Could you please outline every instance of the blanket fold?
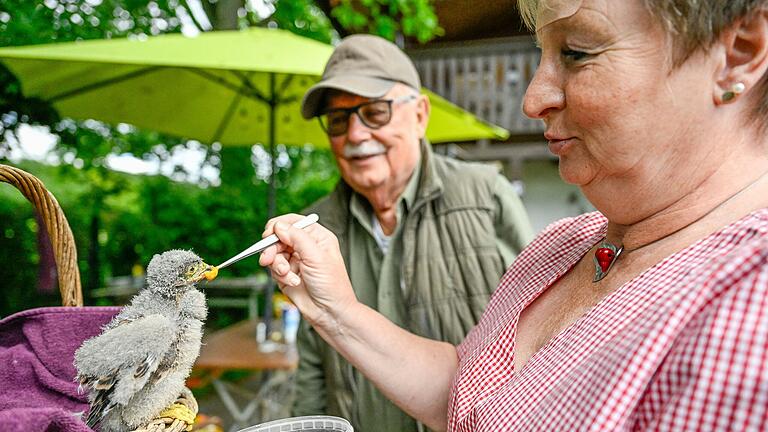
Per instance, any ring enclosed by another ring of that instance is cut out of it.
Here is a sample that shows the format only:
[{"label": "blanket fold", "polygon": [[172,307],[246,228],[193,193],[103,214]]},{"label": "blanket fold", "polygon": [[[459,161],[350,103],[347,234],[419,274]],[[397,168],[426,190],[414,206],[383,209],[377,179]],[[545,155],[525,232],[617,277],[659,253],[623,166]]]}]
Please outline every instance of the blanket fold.
[{"label": "blanket fold", "polygon": [[99,334],[103,325],[119,312],[120,307],[47,307],[23,311],[0,320],[0,430],[12,432],[92,432],[80,418],[89,409],[86,394],[78,394],[75,378],[74,353],[84,340]]}]

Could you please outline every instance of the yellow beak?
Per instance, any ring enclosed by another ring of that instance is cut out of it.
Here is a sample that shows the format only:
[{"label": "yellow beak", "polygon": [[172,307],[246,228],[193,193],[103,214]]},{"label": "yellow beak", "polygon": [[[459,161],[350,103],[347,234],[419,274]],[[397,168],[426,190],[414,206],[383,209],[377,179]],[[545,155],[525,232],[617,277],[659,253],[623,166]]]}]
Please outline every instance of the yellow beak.
[{"label": "yellow beak", "polygon": [[206,271],[203,274],[205,279],[209,281],[210,281],[216,278],[218,274],[218,267],[214,266],[209,266],[210,268]]},{"label": "yellow beak", "polygon": [[217,268],[203,262],[197,267],[191,277],[191,281],[196,283],[204,279],[211,280],[214,278],[208,278],[208,274],[211,270]]}]

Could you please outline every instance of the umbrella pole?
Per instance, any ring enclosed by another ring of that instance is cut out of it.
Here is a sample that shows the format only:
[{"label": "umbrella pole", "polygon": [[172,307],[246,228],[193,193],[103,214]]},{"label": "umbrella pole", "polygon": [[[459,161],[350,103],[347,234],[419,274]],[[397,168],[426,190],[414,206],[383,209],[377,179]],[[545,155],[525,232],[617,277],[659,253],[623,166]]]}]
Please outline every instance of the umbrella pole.
[{"label": "umbrella pole", "polygon": [[[275,73],[269,73],[270,97],[268,101],[269,107],[269,148],[271,164],[271,168],[268,192],[268,218],[274,217],[276,213],[276,187],[275,183],[276,171],[276,145],[275,141],[276,133],[276,115],[277,99],[275,87]],[[265,325],[266,335],[268,339],[272,331],[273,298],[275,283],[271,276],[265,290],[265,309],[263,319]]]},{"label": "umbrella pole", "polygon": [[276,166],[276,118],[277,98],[275,92],[275,74],[270,72],[270,98],[268,102],[270,110],[269,119],[269,146],[271,165],[271,170],[269,186],[268,205],[268,217],[274,217],[276,213],[276,188],[275,184]]}]

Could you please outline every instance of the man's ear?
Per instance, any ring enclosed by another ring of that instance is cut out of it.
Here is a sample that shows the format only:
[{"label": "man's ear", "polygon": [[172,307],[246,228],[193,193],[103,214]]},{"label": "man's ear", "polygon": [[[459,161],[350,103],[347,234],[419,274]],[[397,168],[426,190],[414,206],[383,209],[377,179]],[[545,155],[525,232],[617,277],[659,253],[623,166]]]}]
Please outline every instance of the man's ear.
[{"label": "man's ear", "polygon": [[419,138],[425,138],[431,107],[430,102],[428,96],[424,94],[419,94],[417,102],[416,100],[417,107],[416,111],[417,115],[417,121],[419,128]]},{"label": "man's ear", "polygon": [[720,37],[722,61],[716,79],[714,93],[715,100],[718,104],[726,102],[735,95],[727,95],[739,87],[739,83],[743,84],[745,95],[756,87],[768,69],[768,10],[760,8],[756,11],[738,20],[729,28],[723,31]]}]

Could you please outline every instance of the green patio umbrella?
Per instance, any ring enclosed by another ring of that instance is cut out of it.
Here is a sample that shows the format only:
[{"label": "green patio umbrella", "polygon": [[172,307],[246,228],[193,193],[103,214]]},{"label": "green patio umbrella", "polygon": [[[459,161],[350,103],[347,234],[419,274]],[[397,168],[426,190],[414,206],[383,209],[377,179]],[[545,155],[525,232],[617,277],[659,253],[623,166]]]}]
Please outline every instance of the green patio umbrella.
[{"label": "green patio umbrella", "polygon": [[[0,48],[0,59],[20,80],[24,95],[51,102],[62,116],[78,119],[94,119],[110,123],[128,123],[139,127],[210,143],[249,146],[258,143],[267,144],[273,156],[275,144],[327,146],[329,141],[317,122],[301,118],[299,106],[305,90],[318,80],[333,50],[331,46],[278,29],[251,28],[247,30],[203,33],[193,38],[178,34],[132,39],[95,40],[20,47]],[[485,138],[505,139],[509,134],[506,130],[486,123],[425,89],[433,104],[427,135],[432,142],[464,141]],[[270,215],[274,214],[275,192],[273,176],[268,201]]]},{"label": "green patio umbrella", "polygon": [[[177,34],[131,39],[94,40],[30,46],[0,48],[0,60],[19,78],[24,95],[51,102],[62,116],[78,119],[94,119],[110,123],[128,123],[139,127],[210,143],[251,146],[256,143],[266,144],[273,155],[275,144],[298,145],[311,144],[317,147],[327,147],[328,141],[318,122],[304,120],[300,114],[300,103],[305,90],[318,80],[334,47],[283,30],[258,28],[241,31],[207,32],[192,38]],[[434,143],[464,141],[486,138],[504,139],[509,135],[505,129],[489,124],[425,89],[432,102],[432,112],[426,136]],[[270,182],[269,215],[274,214],[274,185]]]},{"label": "green patio umbrella", "polygon": [[[95,119],[110,123],[129,123],[139,127],[193,139],[206,143],[219,142],[224,145],[274,144],[327,146],[327,139],[317,122],[301,119],[299,107],[304,91],[318,80],[332,51],[332,46],[276,29],[252,28],[247,30],[203,33],[193,38],[177,34],[134,39],[94,40],[31,46],[0,48],[0,59],[20,80],[25,96],[49,100],[62,116],[80,119]],[[432,142],[464,141],[484,138],[505,139],[508,131],[484,122],[429,91],[425,91],[432,101],[433,110],[427,134]]]}]

